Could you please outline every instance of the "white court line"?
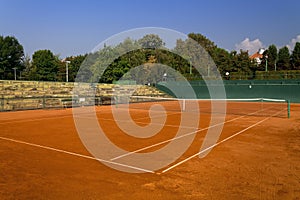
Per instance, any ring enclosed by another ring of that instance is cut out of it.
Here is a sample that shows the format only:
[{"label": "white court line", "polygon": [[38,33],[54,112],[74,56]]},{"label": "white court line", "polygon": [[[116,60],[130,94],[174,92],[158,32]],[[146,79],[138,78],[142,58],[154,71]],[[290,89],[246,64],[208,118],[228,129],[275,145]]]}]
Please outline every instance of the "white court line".
[{"label": "white court line", "polygon": [[[155,118],[160,117],[166,115],[168,116],[173,115],[180,114],[183,112],[175,111],[166,111],[164,115],[156,115],[153,117],[150,118]],[[144,113],[144,112],[148,112],[148,114],[150,110],[148,108],[148,110],[146,109],[142,110],[144,109],[129,108],[131,110],[136,110],[140,111]],[[150,117],[140,117],[142,118],[138,118],[135,120],[147,119]],[[124,111],[129,111],[125,108],[116,108],[120,110],[121,109],[126,110]],[[162,113],[162,111],[152,110],[152,111],[160,113]],[[170,112],[170,114],[167,113]]]},{"label": "white court line", "polygon": [[225,139],[219,142],[214,144],[215,145],[210,146],[195,154],[177,163],[162,171],[162,173],[164,173],[182,164],[199,155],[202,153],[203,153],[217,146],[234,137],[242,133],[259,124],[265,121],[271,117],[267,117],[269,118],[266,118],[248,127]]},{"label": "white court line", "polygon": [[[8,119],[11,121],[8,121],[0,122],[0,124],[9,124],[13,123],[13,124],[17,123],[30,122],[40,121],[50,119],[59,119],[73,117],[73,116],[72,112],[71,114],[65,114],[56,116],[42,117],[37,116],[37,118],[21,119]],[[87,113],[80,113],[83,114],[89,114]],[[27,112],[25,111],[19,111],[22,112]]]},{"label": "white court line", "polygon": [[[147,117],[143,117],[134,119],[133,121],[138,124],[142,124],[147,125],[150,123],[143,122],[140,122],[137,120],[157,118],[167,115],[168,116],[180,114],[183,112],[175,112],[175,111],[171,113],[170,114],[166,113],[163,115],[156,115],[150,118],[149,116]],[[129,120],[119,120],[104,118],[100,117],[96,117],[100,120],[107,121],[124,122],[132,122]],[[91,119],[95,119],[94,118],[93,116],[80,116],[80,115],[75,118]],[[151,123],[151,124],[158,125],[162,125],[170,127],[178,127],[178,125],[168,125],[156,123]],[[186,128],[195,128],[193,127],[185,126],[181,126],[181,127]],[[148,110],[144,110],[148,112],[150,111]],[[121,109],[123,108],[119,108],[117,109]],[[158,111],[156,112],[160,112],[162,111]]]},{"label": "white court line", "polygon": [[[135,153],[152,148],[153,147],[161,145],[169,142],[175,140],[188,136],[195,134],[198,134],[196,133],[201,132],[217,126],[223,125],[223,124],[231,122],[242,118],[248,116],[248,115],[243,115],[245,116],[242,116],[223,122],[210,126],[209,126],[205,128],[199,129],[195,131],[189,133],[176,137],[166,140],[163,141],[146,147],[132,151],[122,155],[116,157],[109,160],[113,161],[123,157],[128,156],[134,153]],[[250,115],[253,114],[257,113],[258,111],[248,114]]]},{"label": "white court line", "polygon": [[14,123],[12,124],[19,123],[32,122],[45,120],[50,119],[58,119],[71,117],[68,115],[64,116],[60,116],[52,117],[41,117],[34,119],[23,119],[25,120],[19,119],[12,119],[15,121],[12,121],[0,122],[0,124],[9,124]]},{"label": "white court line", "polygon": [[[95,117],[91,116],[81,116],[79,115],[76,117],[88,119],[92,119]],[[117,120],[105,118],[100,117],[96,117],[101,120],[103,120],[101,119],[108,121],[115,121]],[[135,120],[149,119],[150,117],[149,116],[147,117],[136,118]],[[178,112],[174,113],[166,114],[167,116],[179,114],[182,112]],[[164,115],[155,115],[156,116],[150,118],[156,118],[163,116],[166,116]],[[121,121],[131,121],[129,120],[118,120]],[[140,123],[139,121],[138,123]]]},{"label": "white court line", "polygon": [[50,147],[36,144],[14,139],[3,137],[0,136],[0,139],[17,143],[22,144],[28,145],[31,146],[40,148],[57,152],[71,155],[88,159],[95,160],[106,163],[119,166],[136,170],[144,172],[153,173],[154,173],[153,171],[137,167],[124,164],[110,161],[93,157],[76,153]]},{"label": "white court line", "polygon": [[[66,114],[58,116],[40,117],[31,119],[30,118],[28,119],[11,119],[8,121],[0,122],[0,124],[8,124],[15,123],[13,124],[17,123],[30,122],[40,121],[50,119],[57,119],[73,117],[73,113],[69,114]],[[91,114],[91,112],[84,112],[80,113],[80,115],[84,115]],[[95,110],[95,113],[99,113],[101,112],[102,114],[105,113],[109,113],[109,112],[99,111]],[[25,111],[17,111],[20,112],[27,112]]]},{"label": "white court line", "polygon": [[265,118],[246,128],[228,137],[219,142],[218,142],[211,146],[206,148],[199,152],[177,163],[162,171],[161,173],[164,173],[184,163],[201,154],[221,144],[238,135],[239,135],[244,132],[260,124],[274,116],[284,111],[281,111],[269,117]]},{"label": "white court line", "polygon": [[[37,118],[19,119],[9,119],[9,121],[0,122],[0,124],[11,124],[31,122],[47,120],[55,119],[59,119],[73,117],[73,113],[69,114],[65,114],[60,116],[56,116],[42,117],[37,116]],[[85,114],[85,116],[90,114],[94,112],[83,112],[81,113],[76,115],[84,116]],[[95,110],[95,113],[101,113],[101,114],[105,113],[109,113],[110,112],[99,111]],[[25,111],[17,111],[20,112],[27,112]]]},{"label": "white court line", "polygon": [[[106,121],[122,122],[126,122],[131,123],[133,121],[137,124],[141,124],[146,125],[150,124],[150,123],[144,122],[135,121],[138,120],[149,118],[150,117],[140,118],[136,119],[131,121],[129,120],[117,120],[113,119],[103,118],[99,117],[101,118],[97,118],[101,121],[101,120]],[[151,124],[152,125],[157,125],[169,127],[179,127],[178,125],[167,125],[159,123],[155,123],[151,122]],[[90,119],[94,119],[94,117],[83,117],[79,116],[78,118],[78,116],[75,118]],[[196,127],[186,126],[180,126],[180,127],[185,128],[193,129]],[[159,116],[151,117],[151,119],[153,118],[157,118],[163,116],[161,115]],[[167,114],[168,116],[171,115],[175,115],[173,114]]]}]

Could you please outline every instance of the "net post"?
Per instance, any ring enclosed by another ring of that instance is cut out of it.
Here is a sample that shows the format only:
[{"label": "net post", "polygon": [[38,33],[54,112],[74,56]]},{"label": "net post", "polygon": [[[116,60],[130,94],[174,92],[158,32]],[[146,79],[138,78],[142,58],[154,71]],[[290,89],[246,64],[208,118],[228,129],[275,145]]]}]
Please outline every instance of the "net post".
[{"label": "net post", "polygon": [[290,118],[290,100],[287,100],[287,113],[288,111],[287,115],[288,113],[288,118]]},{"label": "net post", "polygon": [[186,100],[184,98],[183,100],[182,104],[183,102],[182,108],[184,112],[186,109]]}]

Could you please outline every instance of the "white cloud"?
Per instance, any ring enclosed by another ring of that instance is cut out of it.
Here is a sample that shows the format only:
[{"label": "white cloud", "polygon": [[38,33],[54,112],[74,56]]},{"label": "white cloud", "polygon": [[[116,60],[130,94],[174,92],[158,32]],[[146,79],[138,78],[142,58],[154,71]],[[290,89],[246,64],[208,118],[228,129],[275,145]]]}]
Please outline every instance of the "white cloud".
[{"label": "white cloud", "polygon": [[300,36],[299,34],[296,38],[292,39],[288,45],[285,45],[289,48],[290,52],[292,52],[295,46],[296,42],[300,42]]},{"label": "white cloud", "polygon": [[260,48],[264,48],[264,46],[260,40],[258,39],[256,39],[252,41],[251,42],[249,38],[245,38],[245,40],[244,40],[238,44],[235,45],[236,51],[240,52],[238,51],[242,50],[250,52],[249,53],[249,55],[251,55],[258,51]]}]

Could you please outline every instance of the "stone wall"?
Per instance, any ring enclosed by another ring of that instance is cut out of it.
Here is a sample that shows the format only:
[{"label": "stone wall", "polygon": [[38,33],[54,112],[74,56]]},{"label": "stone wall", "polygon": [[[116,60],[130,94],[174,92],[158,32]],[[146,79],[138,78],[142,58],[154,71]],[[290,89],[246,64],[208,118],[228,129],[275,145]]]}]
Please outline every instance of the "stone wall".
[{"label": "stone wall", "polygon": [[[83,83],[49,82],[27,81],[14,81],[0,80],[0,110],[5,111],[29,109],[58,108],[64,108],[68,103],[68,106],[72,105],[74,98],[72,101],[73,93],[75,96],[74,83],[80,89],[79,94],[85,96],[92,96],[93,100],[98,102],[105,100],[105,104],[109,104],[112,96],[119,95],[151,96],[160,97],[166,97],[167,95],[153,87],[146,86],[126,85],[100,84],[92,85],[87,83]],[[90,104],[88,98],[86,98],[83,104]]]}]

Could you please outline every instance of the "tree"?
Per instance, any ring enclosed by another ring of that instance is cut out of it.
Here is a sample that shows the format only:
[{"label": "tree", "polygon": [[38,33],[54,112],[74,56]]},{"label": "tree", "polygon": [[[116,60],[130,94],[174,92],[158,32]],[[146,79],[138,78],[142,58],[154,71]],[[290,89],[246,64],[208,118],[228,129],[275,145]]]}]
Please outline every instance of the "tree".
[{"label": "tree", "polygon": [[297,42],[295,45],[294,50],[292,52],[291,58],[291,62],[293,69],[300,69],[300,42]]},{"label": "tree", "polygon": [[119,58],[109,65],[101,77],[101,82],[109,83],[113,83],[114,81],[118,81],[125,73],[129,71],[129,67],[130,68],[128,63],[125,59]]},{"label": "tree", "polygon": [[30,75],[32,71],[32,64],[31,59],[29,55],[26,55],[23,62],[24,68],[21,79],[31,80]]},{"label": "tree", "polygon": [[275,71],[278,57],[277,47],[273,44],[269,46],[268,51],[268,62],[269,70],[274,69]]},{"label": "tree", "polygon": [[81,65],[85,59],[87,55],[88,54],[83,55],[79,55],[74,57],[68,58],[66,59],[72,62],[69,65],[69,81],[75,81],[75,79],[77,75],[77,73]]},{"label": "tree", "polygon": [[[101,50],[89,55],[82,65],[85,66],[81,71],[80,76],[82,81],[98,80],[100,77],[100,82],[110,83],[119,80],[127,73],[131,79],[141,84],[160,81],[167,70],[162,68],[158,63],[172,67],[177,73],[172,80],[179,80],[178,74],[180,74],[189,80],[210,79],[215,79],[218,75],[218,70],[224,76],[228,71],[232,78],[244,79],[254,78],[255,72],[260,69],[250,59],[247,51],[235,52],[227,52],[225,49],[219,48],[211,41],[201,34],[191,33],[186,40],[178,39],[174,48],[170,50],[162,48],[164,43],[158,36],[153,34],[147,35],[139,40],[126,39],[117,46],[105,46]],[[271,59],[276,61],[276,57],[277,49],[271,45],[270,50],[272,53]],[[265,65],[261,65],[261,71],[265,69]],[[136,67],[139,69],[132,71]]]},{"label": "tree", "polygon": [[240,53],[233,52],[231,55],[232,60],[231,69],[234,73],[230,73],[231,78],[238,79],[249,79],[253,78],[255,70],[256,70],[255,65],[251,60],[249,57],[248,51],[246,51],[240,50]]},{"label": "tree", "polygon": [[79,69],[81,65],[85,59],[87,55],[86,53],[85,55],[81,55],[75,56],[66,57],[64,60],[59,63],[59,75],[58,80],[61,81],[66,81],[66,62],[69,61],[68,66],[68,81],[70,82],[74,82],[77,75]]},{"label": "tree", "polygon": [[194,40],[200,44],[211,56],[215,48],[217,48],[217,46],[213,43],[215,42],[213,42],[206,37],[201,34],[197,33],[192,33],[188,34],[188,37]]},{"label": "tree", "polygon": [[6,37],[0,36],[0,78],[5,79],[9,79],[13,78],[13,68],[17,67],[16,71],[22,71],[24,68],[22,63],[24,56],[24,52],[23,47],[18,41],[15,37],[9,36]]},{"label": "tree", "polygon": [[[174,57],[176,62],[176,67],[179,72],[187,77],[188,76],[192,75],[189,73],[190,64],[194,65],[199,73],[195,74],[198,78],[202,78],[205,76],[206,78],[210,77],[214,77],[215,74],[211,73],[213,68],[214,64],[210,58],[210,56],[208,52],[199,44],[199,42],[189,37],[185,40],[179,39],[177,40],[176,45],[173,52],[179,55],[183,58],[179,60],[177,56]],[[193,78],[197,78],[194,75]],[[195,72],[196,71],[192,69],[192,71],[194,71]]]},{"label": "tree", "polygon": [[155,49],[160,48],[165,45],[165,44],[161,38],[157,35],[153,34],[150,34],[146,35],[137,42],[143,47],[141,48],[146,48],[146,49],[150,48],[151,49]]},{"label": "tree", "polygon": [[278,70],[289,70],[290,68],[290,55],[289,50],[286,46],[281,48],[280,47],[278,54],[278,60],[277,64],[278,66]]},{"label": "tree", "polygon": [[267,49],[264,51],[263,52],[261,60],[261,63],[257,66],[257,70],[260,71],[270,71],[269,66],[270,65],[269,60],[269,50]]},{"label": "tree", "polygon": [[57,75],[59,63],[60,62],[58,58],[49,50],[38,50],[33,54],[32,59],[33,71],[35,71],[35,78],[36,80],[49,81],[53,81],[57,80]]},{"label": "tree", "polygon": [[225,49],[219,48],[215,48],[211,56],[212,56],[213,59],[218,68],[219,72],[223,75],[227,72],[231,72],[231,67],[230,69],[231,64],[230,55]]}]

